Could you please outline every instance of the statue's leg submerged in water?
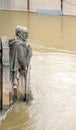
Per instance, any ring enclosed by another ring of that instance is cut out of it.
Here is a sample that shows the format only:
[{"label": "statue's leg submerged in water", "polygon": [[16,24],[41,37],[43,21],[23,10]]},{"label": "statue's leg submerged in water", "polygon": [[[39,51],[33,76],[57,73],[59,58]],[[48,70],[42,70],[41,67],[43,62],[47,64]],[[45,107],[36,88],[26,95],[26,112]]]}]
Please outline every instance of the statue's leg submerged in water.
[{"label": "statue's leg submerged in water", "polygon": [[25,71],[24,73],[20,72],[19,80],[18,80],[17,93],[17,99],[19,100],[23,100],[23,99],[25,95],[25,86],[26,88],[25,83]]},{"label": "statue's leg submerged in water", "polygon": [[[14,94],[18,101],[19,100],[26,101],[27,102],[33,99],[33,97],[31,92],[31,88],[30,84],[31,86],[30,81],[30,67],[28,67],[27,71],[23,70],[19,70],[19,77],[17,81],[17,85],[15,86],[14,87]],[[16,86],[17,86],[17,87],[16,88]]]}]

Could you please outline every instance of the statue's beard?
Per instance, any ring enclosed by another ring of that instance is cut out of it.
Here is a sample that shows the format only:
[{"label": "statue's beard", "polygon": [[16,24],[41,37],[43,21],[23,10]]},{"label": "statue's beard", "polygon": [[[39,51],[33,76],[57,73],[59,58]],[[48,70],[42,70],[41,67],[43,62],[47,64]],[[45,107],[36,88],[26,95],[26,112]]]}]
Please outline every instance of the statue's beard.
[{"label": "statue's beard", "polygon": [[18,33],[17,36],[17,38],[22,40],[25,41],[27,40],[28,36],[28,34]]}]

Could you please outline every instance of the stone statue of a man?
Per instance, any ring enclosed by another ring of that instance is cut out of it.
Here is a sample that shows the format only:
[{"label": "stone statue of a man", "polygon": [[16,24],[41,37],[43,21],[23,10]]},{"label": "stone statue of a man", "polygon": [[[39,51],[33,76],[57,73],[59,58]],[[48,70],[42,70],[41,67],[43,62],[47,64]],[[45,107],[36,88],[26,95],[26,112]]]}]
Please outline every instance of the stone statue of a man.
[{"label": "stone statue of a man", "polygon": [[14,93],[14,96],[15,98],[24,100],[24,98],[27,98],[25,96],[27,92],[26,91],[27,87],[26,89],[27,85],[26,87],[26,80],[29,64],[30,66],[30,62],[32,55],[32,47],[31,49],[30,45],[27,44],[28,32],[27,28],[22,26],[17,26],[15,32],[15,39],[9,40],[10,53],[11,57],[10,56],[11,66],[11,74]]}]

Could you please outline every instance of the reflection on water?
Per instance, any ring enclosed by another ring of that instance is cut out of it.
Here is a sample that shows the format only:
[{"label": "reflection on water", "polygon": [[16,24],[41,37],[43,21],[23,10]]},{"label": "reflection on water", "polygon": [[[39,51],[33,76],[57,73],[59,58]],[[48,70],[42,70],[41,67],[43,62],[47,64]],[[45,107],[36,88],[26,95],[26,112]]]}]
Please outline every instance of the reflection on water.
[{"label": "reflection on water", "polygon": [[[76,22],[76,17],[65,17],[47,16],[34,14],[11,12],[2,12],[1,10],[0,15],[0,35],[6,35],[10,38],[14,36],[14,31],[16,26],[19,24],[23,25],[28,27],[29,31],[29,41],[31,44],[33,48],[33,55],[31,63],[31,85],[33,96],[34,98],[32,102],[28,104],[21,102],[17,102],[14,107],[12,112],[8,114],[8,116],[4,122],[0,126],[0,130],[76,130],[76,55],[72,52],[76,52],[76,46],[75,42],[76,38],[75,36],[76,32],[76,27],[75,20]],[[68,53],[65,53],[66,49]],[[8,18],[9,15],[9,20]],[[8,22],[8,27],[7,25]]]}]

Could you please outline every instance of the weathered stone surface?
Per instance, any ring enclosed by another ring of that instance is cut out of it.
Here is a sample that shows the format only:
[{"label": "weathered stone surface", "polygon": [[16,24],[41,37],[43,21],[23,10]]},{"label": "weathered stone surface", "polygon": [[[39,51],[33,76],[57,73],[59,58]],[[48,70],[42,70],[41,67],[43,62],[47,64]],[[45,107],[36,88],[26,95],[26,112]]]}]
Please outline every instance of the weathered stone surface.
[{"label": "weathered stone surface", "polygon": [[0,42],[0,111],[2,108],[2,48],[1,39]]},{"label": "weathered stone surface", "polygon": [[20,77],[18,82],[17,91],[17,98],[18,100],[22,100],[25,95],[25,85],[26,87],[25,80],[25,74],[20,74]]},{"label": "weathered stone surface", "polygon": [[3,85],[6,84],[8,84],[9,87],[10,81],[10,76],[9,78],[10,74],[9,66],[5,65],[3,65]]},{"label": "weathered stone surface", "polygon": [[10,103],[10,97],[9,95],[10,91],[9,93],[9,88],[8,84],[5,85],[4,83],[3,90],[3,105],[9,105]]},{"label": "weathered stone surface", "polygon": [[9,106],[11,101],[10,100],[10,71],[9,58],[9,49],[7,37],[3,36],[5,37],[1,37],[2,43],[2,65],[3,63],[2,71],[3,77],[2,75],[3,79],[2,86],[3,91],[2,96],[2,100],[3,110],[5,106]]},{"label": "weathered stone surface", "polygon": [[27,72],[23,73],[20,73],[19,80],[18,79],[17,93],[17,99],[19,100],[23,100],[27,102],[31,101],[33,98],[31,91],[30,80],[30,66],[29,64]]},{"label": "weathered stone surface", "polygon": [[0,38],[2,39],[2,44],[3,54],[2,59],[3,65],[9,65],[9,50],[7,37],[3,36],[5,37]]}]

